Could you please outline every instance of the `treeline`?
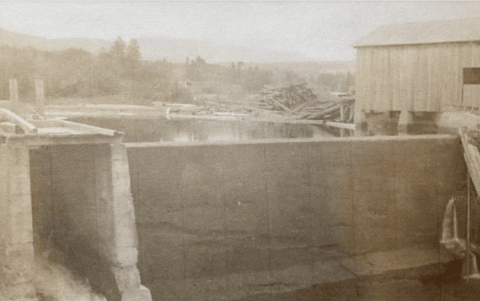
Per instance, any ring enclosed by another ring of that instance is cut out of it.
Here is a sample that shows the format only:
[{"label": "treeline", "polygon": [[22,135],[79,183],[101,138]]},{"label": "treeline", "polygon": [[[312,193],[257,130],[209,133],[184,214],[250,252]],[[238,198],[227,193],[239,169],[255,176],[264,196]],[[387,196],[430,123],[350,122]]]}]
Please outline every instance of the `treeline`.
[{"label": "treeline", "polygon": [[254,94],[268,85],[281,85],[297,83],[307,83],[313,90],[327,97],[331,91],[346,90],[353,80],[351,75],[329,73],[307,78],[289,70],[268,69],[249,66],[241,61],[227,66],[209,64],[202,58],[186,59],[185,63],[174,63],[166,61],[146,61],[141,59],[141,52],[137,42],[134,38],[127,43],[118,37],[110,48],[95,54],[82,49],[69,49],[61,51],[42,51],[31,47],[23,48],[0,46],[0,100],[9,99],[9,78],[18,79],[20,100],[32,101],[35,95],[33,79],[44,79],[47,102],[56,99],[88,99],[109,98],[116,102],[148,105],[153,101],[180,102],[186,103],[195,101],[198,95],[214,95],[228,99],[241,99],[250,94]]},{"label": "treeline", "polygon": [[69,49],[62,51],[41,51],[31,47],[25,48],[20,48],[5,46],[0,47],[0,69],[4,71],[0,73],[0,99],[9,99],[9,90],[8,83],[10,78],[17,78],[19,85],[19,94],[21,99],[32,100],[35,94],[33,79],[42,79],[45,83],[45,91],[47,99],[70,98],[90,98],[115,95],[122,95],[132,103],[147,104],[154,100],[163,100],[175,97],[174,92],[178,93],[178,89],[172,89],[175,83],[170,64],[163,62],[146,62],[142,61],[137,41],[133,39],[127,44],[119,37],[113,44],[109,50],[102,51],[98,54],[94,54],[82,49]]}]

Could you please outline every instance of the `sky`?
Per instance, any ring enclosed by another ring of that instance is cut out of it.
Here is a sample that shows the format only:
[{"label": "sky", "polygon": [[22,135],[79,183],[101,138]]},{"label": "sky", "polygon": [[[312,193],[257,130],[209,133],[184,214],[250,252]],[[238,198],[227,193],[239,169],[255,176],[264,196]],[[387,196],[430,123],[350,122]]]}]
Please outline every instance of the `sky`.
[{"label": "sky", "polygon": [[200,2],[194,1],[179,2],[155,1],[29,1],[0,1],[0,27],[6,29],[48,38],[80,37],[87,38],[98,38],[112,41],[120,36],[126,40],[143,37],[170,37],[188,40],[200,40],[225,45],[234,45],[297,53],[309,60],[353,60],[355,52],[351,45],[358,39],[382,25],[387,24],[427,20],[438,20],[480,17],[480,2],[444,1],[409,2],[393,1],[388,2],[372,1],[275,2],[219,1]]}]

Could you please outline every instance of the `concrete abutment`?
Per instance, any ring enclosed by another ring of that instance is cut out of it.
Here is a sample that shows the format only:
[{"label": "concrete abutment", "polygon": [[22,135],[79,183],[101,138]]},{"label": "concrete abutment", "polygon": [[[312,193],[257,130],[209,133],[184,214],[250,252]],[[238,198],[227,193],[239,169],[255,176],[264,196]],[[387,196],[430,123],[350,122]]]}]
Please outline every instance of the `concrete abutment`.
[{"label": "concrete abutment", "polygon": [[0,145],[0,216],[0,283],[1,285],[0,296],[2,300],[36,300],[35,291],[33,284],[34,270],[34,255],[32,230],[32,207],[30,193],[29,152],[28,148],[13,148]]},{"label": "concrete abutment", "polygon": [[133,202],[130,190],[130,182],[127,156],[123,144],[117,144],[65,145],[56,145],[45,147],[16,147],[0,146],[0,288],[0,299],[9,301],[26,300],[36,300],[35,277],[35,261],[37,256],[45,256],[52,265],[62,265],[68,268],[75,277],[87,279],[95,293],[104,295],[108,301],[151,301],[150,290],[141,285],[140,275],[137,266],[138,253]]}]

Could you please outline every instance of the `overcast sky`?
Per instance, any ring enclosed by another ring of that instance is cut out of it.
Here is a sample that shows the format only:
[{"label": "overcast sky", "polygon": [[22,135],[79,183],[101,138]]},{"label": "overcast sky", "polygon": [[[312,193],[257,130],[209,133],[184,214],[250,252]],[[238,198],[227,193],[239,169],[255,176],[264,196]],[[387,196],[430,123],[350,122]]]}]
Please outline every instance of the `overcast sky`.
[{"label": "overcast sky", "polygon": [[119,35],[125,39],[159,36],[209,41],[221,44],[229,44],[295,52],[305,56],[305,60],[342,60],[354,58],[354,51],[350,46],[354,41],[383,24],[424,20],[435,20],[480,17],[480,2],[363,2],[359,1],[351,2],[184,2],[97,1],[21,2],[0,1],[0,26],[8,29],[49,38],[76,37],[97,38],[113,40]]}]

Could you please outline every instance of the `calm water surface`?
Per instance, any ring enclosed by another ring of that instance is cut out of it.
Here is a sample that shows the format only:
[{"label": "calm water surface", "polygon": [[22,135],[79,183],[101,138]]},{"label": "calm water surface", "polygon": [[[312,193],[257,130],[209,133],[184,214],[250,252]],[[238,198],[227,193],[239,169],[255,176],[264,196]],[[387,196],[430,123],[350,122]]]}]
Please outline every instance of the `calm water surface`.
[{"label": "calm water surface", "polygon": [[229,141],[242,140],[282,138],[316,138],[338,136],[338,130],[326,128],[320,125],[289,124],[268,122],[225,120],[183,119],[172,119],[168,120],[163,117],[144,119],[127,117],[123,118],[76,117],[69,120],[73,121],[124,132],[126,134],[124,142],[178,142],[231,140]]}]

